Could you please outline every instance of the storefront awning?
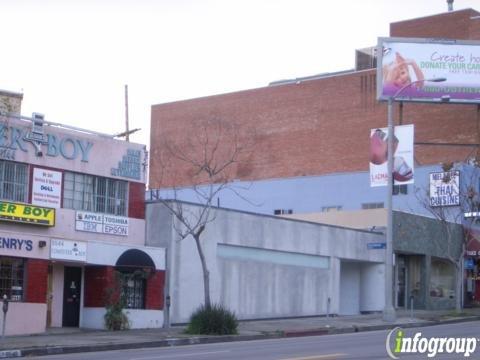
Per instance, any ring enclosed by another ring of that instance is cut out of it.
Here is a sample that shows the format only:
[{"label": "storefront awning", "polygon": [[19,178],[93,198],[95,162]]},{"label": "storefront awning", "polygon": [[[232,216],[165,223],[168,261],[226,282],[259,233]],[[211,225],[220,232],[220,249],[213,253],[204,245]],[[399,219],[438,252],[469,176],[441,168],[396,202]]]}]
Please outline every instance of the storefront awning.
[{"label": "storefront awning", "polygon": [[129,249],[122,253],[118,259],[116,263],[116,267],[137,267],[146,268],[146,267],[155,269],[155,265],[153,260],[149,255],[142,251],[137,249]]}]

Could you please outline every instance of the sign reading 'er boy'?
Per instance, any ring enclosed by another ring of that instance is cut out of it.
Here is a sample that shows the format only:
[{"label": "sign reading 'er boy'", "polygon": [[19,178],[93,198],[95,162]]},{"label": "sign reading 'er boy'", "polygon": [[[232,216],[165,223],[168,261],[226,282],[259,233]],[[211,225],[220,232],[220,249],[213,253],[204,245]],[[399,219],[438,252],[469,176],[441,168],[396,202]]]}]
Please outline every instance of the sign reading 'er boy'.
[{"label": "sign reading 'er boy'", "polygon": [[55,209],[49,208],[30,205],[6,202],[0,202],[0,220],[32,224],[36,225],[53,226],[55,225]]}]

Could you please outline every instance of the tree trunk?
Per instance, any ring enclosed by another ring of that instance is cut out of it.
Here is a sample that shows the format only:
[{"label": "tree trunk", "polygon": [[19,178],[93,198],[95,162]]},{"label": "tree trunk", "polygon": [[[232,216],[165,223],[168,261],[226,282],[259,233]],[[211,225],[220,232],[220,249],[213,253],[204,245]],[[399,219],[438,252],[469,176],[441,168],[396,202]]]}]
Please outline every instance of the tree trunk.
[{"label": "tree trunk", "polygon": [[211,305],[210,295],[209,276],[209,272],[208,270],[206,261],[200,241],[200,234],[196,235],[198,236],[194,236],[194,239],[197,246],[197,248],[201,262],[203,274],[204,296],[205,303],[205,307],[210,307]]}]

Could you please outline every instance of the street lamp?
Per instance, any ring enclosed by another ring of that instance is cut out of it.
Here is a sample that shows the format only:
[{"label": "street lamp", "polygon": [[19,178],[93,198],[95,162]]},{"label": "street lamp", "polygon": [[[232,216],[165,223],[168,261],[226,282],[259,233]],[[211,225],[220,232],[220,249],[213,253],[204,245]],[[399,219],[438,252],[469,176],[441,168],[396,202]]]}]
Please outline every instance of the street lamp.
[{"label": "street lamp", "polygon": [[393,188],[393,135],[394,131],[393,126],[393,103],[398,96],[406,89],[418,83],[425,82],[441,82],[446,81],[446,78],[434,78],[430,79],[413,81],[407,84],[402,87],[393,95],[388,98],[388,106],[387,115],[388,119],[387,156],[387,172],[388,176],[387,185],[387,199],[386,203],[387,207],[387,223],[386,246],[385,269],[385,304],[383,312],[383,321],[393,322],[396,318],[396,313],[393,304],[393,258],[394,254],[393,247],[393,208],[392,204],[393,200],[392,192]]}]

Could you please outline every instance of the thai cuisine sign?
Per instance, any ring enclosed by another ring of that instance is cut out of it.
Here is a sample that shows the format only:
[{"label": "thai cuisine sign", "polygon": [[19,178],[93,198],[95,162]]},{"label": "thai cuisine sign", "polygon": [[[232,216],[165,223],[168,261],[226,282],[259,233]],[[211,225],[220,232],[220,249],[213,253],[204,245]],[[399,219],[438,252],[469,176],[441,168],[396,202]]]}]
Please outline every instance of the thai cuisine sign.
[{"label": "thai cuisine sign", "polygon": [[[459,41],[455,40],[437,41],[429,39],[379,38],[377,50],[378,57],[377,66],[377,96],[379,100],[387,100],[391,96],[395,95],[395,99],[405,101],[476,103],[480,100],[480,41]],[[445,79],[439,82],[426,81],[434,79]]]},{"label": "thai cuisine sign", "polygon": [[[414,180],[414,169],[413,165],[414,160],[413,149],[414,125],[403,125],[395,127],[393,138],[393,179],[395,185],[412,184]],[[387,128],[378,128],[376,129],[371,129],[370,136],[370,184],[372,187],[381,186],[387,186],[388,176],[387,160],[388,156],[387,148],[388,134]]]},{"label": "thai cuisine sign", "polygon": [[443,172],[438,172],[430,173],[430,190],[429,194],[430,202],[430,206],[434,207],[449,206],[456,206],[460,205],[459,184],[460,172],[457,170],[453,171]]}]

